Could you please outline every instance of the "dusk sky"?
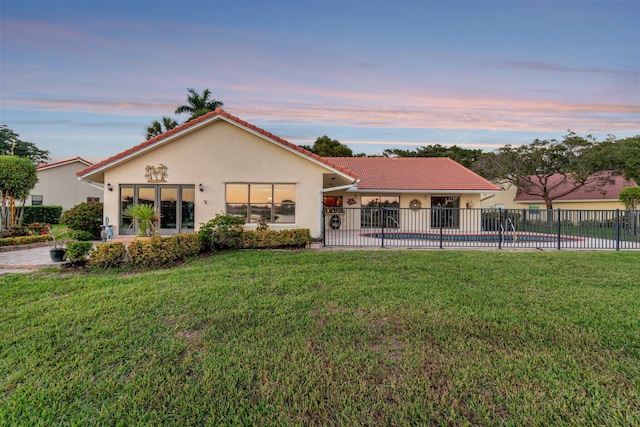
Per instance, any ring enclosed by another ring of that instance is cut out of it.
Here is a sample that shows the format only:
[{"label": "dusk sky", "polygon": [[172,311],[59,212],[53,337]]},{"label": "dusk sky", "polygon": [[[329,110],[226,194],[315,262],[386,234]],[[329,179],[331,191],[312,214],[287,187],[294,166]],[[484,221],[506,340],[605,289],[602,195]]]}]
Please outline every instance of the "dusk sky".
[{"label": "dusk sky", "polygon": [[434,143],[492,150],[507,144],[526,144],[537,138],[561,138],[570,129],[582,135],[591,133],[601,140],[609,133],[621,138],[640,134],[640,1],[251,1],[129,0],[125,1],[1,0],[0,124],[6,124],[24,139],[50,151],[54,161],[79,156],[94,162],[143,142],[146,126],[165,115],[184,121],[186,117],[172,114],[177,106],[186,103],[187,88],[210,89],[214,98],[223,101],[225,110],[296,144],[308,144],[325,134],[348,145],[356,153],[378,154],[390,147],[410,149]]}]

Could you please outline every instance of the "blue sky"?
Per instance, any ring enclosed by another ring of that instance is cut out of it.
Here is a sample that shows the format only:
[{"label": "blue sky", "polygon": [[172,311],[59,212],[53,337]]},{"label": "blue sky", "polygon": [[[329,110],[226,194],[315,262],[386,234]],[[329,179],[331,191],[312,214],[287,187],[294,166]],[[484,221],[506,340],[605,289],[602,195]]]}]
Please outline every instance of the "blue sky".
[{"label": "blue sky", "polygon": [[506,144],[527,144],[535,138],[560,138],[570,129],[580,134],[592,133],[601,139],[610,133],[620,138],[640,134],[640,1],[248,1],[226,2],[177,0],[33,1],[2,0],[0,7],[0,122],[51,153],[55,161],[79,155],[95,162],[142,142],[146,126],[163,115],[175,117],[172,111],[186,101],[186,88],[210,89],[216,99],[223,100],[225,110],[296,144],[310,144],[324,133],[350,146],[355,152],[380,153],[387,147],[411,148],[436,143],[491,150]]}]

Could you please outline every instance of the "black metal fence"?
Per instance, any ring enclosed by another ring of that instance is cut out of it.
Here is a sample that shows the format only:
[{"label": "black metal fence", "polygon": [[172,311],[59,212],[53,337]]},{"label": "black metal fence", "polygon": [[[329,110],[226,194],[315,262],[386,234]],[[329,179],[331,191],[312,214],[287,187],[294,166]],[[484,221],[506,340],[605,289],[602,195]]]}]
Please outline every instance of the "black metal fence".
[{"label": "black metal fence", "polygon": [[323,208],[323,246],[421,247],[445,248],[450,247],[524,248],[557,249],[640,249],[640,211],[608,210],[559,210],[426,208],[363,207],[359,208]]}]

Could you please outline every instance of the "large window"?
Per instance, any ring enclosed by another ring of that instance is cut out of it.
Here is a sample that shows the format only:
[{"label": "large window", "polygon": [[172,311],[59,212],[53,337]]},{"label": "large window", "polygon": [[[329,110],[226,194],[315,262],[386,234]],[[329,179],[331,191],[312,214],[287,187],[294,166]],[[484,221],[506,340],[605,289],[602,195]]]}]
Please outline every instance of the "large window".
[{"label": "large window", "polygon": [[460,228],[460,196],[449,196],[447,197],[431,197],[431,226],[434,228]]},{"label": "large window", "polygon": [[161,216],[159,227],[160,234],[173,234],[181,232],[189,232],[194,230],[195,218],[195,185],[153,185],[146,184],[142,185],[120,185],[120,234],[132,234],[136,232],[132,219],[121,216],[127,206],[134,204],[146,204],[155,206],[159,209]]},{"label": "large window", "polygon": [[379,228],[383,227],[388,228],[399,228],[399,212],[400,200],[399,196],[361,196],[361,227],[366,228]]},{"label": "large window", "polygon": [[266,219],[268,223],[295,223],[296,188],[294,184],[226,184],[226,214],[244,217],[247,222],[257,222],[262,218]]}]

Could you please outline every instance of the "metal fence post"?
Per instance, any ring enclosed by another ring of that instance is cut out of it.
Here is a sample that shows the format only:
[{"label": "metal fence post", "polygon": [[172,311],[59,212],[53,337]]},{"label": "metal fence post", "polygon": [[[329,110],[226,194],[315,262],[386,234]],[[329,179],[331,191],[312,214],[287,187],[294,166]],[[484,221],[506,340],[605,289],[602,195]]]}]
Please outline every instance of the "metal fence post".
[{"label": "metal fence post", "polygon": [[498,208],[498,219],[497,223],[498,227],[498,249],[502,249],[503,231],[502,220],[503,222],[502,208]]},{"label": "metal fence post", "polygon": [[385,208],[379,206],[379,220],[382,224],[381,228],[382,232],[381,247],[384,248],[385,246],[385,225],[384,210]]},{"label": "metal fence post", "polygon": [[561,250],[561,209],[558,209],[558,235],[557,233],[558,240],[558,244],[557,249],[560,250]]},{"label": "metal fence post", "polygon": [[326,214],[326,210],[324,207],[324,203],[322,206],[322,223],[321,227],[322,239],[322,243],[323,247],[326,247]]},{"label": "metal fence post", "polygon": [[443,210],[443,206],[439,206],[439,213],[440,231],[439,248],[443,250],[443,227],[444,223]]},{"label": "metal fence post", "polygon": [[620,218],[620,210],[616,208],[616,227],[617,231],[616,242],[616,251],[620,251],[620,244],[621,232],[620,227],[621,223]]}]

